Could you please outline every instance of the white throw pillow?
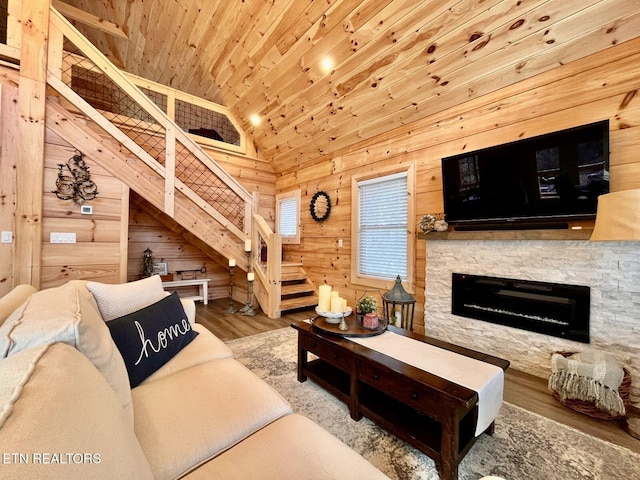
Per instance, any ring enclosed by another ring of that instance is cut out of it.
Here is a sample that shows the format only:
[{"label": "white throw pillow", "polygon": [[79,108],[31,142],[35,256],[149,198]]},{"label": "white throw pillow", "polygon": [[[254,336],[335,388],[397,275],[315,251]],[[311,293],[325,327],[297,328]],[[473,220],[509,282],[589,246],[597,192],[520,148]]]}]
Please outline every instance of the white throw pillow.
[{"label": "white throw pillow", "polygon": [[94,297],[104,321],[109,321],[137,311],[150,305],[164,298],[167,295],[163,288],[161,279],[159,275],[153,275],[153,276],[137,281],[121,284],[107,284],[95,282],[88,282],[87,287]]},{"label": "white throw pillow", "polygon": [[90,300],[90,295],[72,285],[68,284],[64,286],[42,290],[31,295],[27,301],[9,316],[0,329],[0,359],[10,356],[30,348],[52,342],[62,342],[74,347],[87,357],[102,374],[113,389],[133,424],[133,410],[128,376],[122,356],[112,340],[109,330],[96,308]]}]

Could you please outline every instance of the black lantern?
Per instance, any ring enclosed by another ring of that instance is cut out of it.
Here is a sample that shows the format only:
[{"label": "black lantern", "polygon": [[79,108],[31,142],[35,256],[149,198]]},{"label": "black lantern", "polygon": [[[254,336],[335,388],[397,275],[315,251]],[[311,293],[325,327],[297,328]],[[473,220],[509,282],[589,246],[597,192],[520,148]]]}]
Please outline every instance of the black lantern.
[{"label": "black lantern", "polygon": [[401,327],[405,329],[412,330],[413,324],[414,308],[416,300],[412,295],[405,291],[402,285],[401,277],[398,275],[393,288],[382,295],[384,315],[388,319],[389,323],[397,326],[399,317]]}]

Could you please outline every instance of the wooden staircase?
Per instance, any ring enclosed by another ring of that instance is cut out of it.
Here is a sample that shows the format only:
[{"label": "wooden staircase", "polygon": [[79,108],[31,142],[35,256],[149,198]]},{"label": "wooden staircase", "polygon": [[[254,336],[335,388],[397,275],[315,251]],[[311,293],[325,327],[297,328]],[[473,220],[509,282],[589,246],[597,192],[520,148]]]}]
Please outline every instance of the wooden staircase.
[{"label": "wooden staircase", "polygon": [[[252,245],[250,264],[255,274],[254,295],[264,312],[271,318],[278,318],[282,311],[308,307],[318,304],[314,284],[309,281],[301,264],[282,263],[281,235],[274,233],[257,211],[258,195],[249,192],[234,178],[212,159],[169,115],[179,92],[163,92],[167,99],[166,111],[159,107],[146,92],[156,87],[147,82],[137,86],[132,79],[119,70],[52,6],[49,11],[47,85],[52,89],[46,101],[46,126],[123,182],[174,222],[176,228],[184,229],[203,245],[227,258],[244,258],[245,241],[250,240]],[[99,88],[114,93],[112,103],[91,104]]]},{"label": "wooden staircase", "polygon": [[283,311],[305,308],[317,305],[318,298],[315,285],[309,280],[305,271],[301,263],[283,262],[282,264],[281,283],[281,298],[280,309]]}]

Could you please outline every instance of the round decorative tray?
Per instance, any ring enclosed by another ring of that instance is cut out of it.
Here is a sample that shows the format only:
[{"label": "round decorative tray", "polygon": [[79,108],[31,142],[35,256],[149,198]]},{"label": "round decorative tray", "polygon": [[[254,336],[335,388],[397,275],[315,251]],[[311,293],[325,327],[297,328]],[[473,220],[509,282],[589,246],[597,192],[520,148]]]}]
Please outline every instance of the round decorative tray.
[{"label": "round decorative tray", "polygon": [[311,324],[314,328],[327,334],[345,337],[367,337],[379,335],[386,331],[388,324],[387,319],[380,317],[377,329],[369,329],[363,327],[361,321],[356,318],[356,315],[350,315],[345,317],[345,320],[348,326],[348,330],[340,330],[339,326],[340,325],[326,322],[326,318],[319,316],[311,319]]},{"label": "round decorative tray", "polygon": [[327,323],[335,324],[339,324],[343,316],[349,316],[352,312],[352,308],[348,306],[346,311],[341,313],[328,312],[320,311],[317,306],[315,309],[318,315],[324,317]]}]

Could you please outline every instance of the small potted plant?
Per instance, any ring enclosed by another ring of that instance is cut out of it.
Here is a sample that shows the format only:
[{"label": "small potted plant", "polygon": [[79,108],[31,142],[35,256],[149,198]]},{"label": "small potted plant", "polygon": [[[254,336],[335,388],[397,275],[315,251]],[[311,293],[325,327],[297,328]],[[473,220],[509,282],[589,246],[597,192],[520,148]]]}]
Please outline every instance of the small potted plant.
[{"label": "small potted plant", "polygon": [[356,311],[362,320],[362,324],[364,328],[373,329],[378,328],[377,301],[374,297],[366,295],[361,298],[357,303],[356,307]]}]

